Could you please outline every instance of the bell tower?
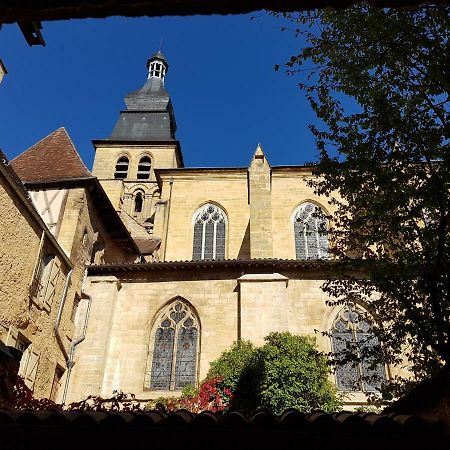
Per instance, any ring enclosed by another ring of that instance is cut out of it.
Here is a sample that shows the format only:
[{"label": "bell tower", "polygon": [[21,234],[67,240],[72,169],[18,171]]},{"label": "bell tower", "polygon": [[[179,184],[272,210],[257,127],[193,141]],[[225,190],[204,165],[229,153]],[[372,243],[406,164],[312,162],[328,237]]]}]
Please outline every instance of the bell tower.
[{"label": "bell tower", "polygon": [[122,110],[110,136],[106,139],[92,140],[96,151],[92,173],[98,177],[111,201],[127,226],[132,235],[141,234],[142,228],[152,235],[156,203],[160,198],[154,170],[161,168],[173,168],[184,167],[180,145],[176,137],[176,120],[170,96],[165,87],[165,79],[169,69],[169,63],[159,50],[147,62],[147,79],[141,88],[128,94],[124,99],[126,108]]}]

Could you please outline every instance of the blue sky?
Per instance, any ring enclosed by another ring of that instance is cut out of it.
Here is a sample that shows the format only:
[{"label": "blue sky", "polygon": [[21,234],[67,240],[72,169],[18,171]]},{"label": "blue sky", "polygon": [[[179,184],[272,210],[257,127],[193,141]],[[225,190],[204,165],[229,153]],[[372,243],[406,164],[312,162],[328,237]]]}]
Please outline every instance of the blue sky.
[{"label": "blue sky", "polygon": [[177,137],[180,141],[186,166],[204,167],[217,166],[247,166],[257,143],[261,143],[272,165],[299,164],[316,159],[314,140],[307,125],[316,120],[303,94],[297,87],[299,77],[288,77],[281,71],[275,73],[273,66],[285,61],[301,47],[302,41],[279,29],[284,24],[262,12],[258,14],[234,16],[144,18],[132,19],[116,17],[104,20],[74,20],[66,22],[45,22],[42,27],[47,47],[29,47],[15,25],[4,26],[0,31],[0,56],[9,72],[0,86],[0,146],[8,157],[12,158],[60,126],[65,126],[87,166],[91,169],[94,152],[91,140],[109,137],[120,111],[124,108],[123,97],[144,84],[146,77],[146,61],[158,48],[163,38],[163,51],[170,65],[165,85],[172,97],[178,126]]}]

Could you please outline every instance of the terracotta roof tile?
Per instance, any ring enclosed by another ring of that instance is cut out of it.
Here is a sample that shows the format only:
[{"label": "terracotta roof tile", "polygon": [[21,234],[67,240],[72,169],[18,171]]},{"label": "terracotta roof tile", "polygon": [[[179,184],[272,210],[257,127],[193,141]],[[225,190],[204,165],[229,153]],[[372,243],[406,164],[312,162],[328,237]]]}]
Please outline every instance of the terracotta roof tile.
[{"label": "terracotta roof tile", "polygon": [[161,239],[157,238],[141,239],[137,239],[136,237],[135,241],[138,247],[142,254],[151,254],[160,247],[161,241]]},{"label": "terracotta roof tile", "polygon": [[45,182],[71,178],[78,178],[91,177],[91,174],[83,163],[65,128],[61,127],[44,138],[26,150],[21,154],[11,161],[11,165],[17,174],[23,182]]}]

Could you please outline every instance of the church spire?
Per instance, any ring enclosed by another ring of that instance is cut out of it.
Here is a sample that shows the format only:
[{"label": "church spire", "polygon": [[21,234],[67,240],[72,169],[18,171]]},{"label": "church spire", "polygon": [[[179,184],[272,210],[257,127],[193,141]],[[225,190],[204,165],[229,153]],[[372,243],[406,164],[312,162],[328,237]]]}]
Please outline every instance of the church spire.
[{"label": "church spire", "polygon": [[169,66],[160,49],[147,61],[148,75],[144,85],[139,89],[129,94],[125,98],[126,110],[120,112],[120,116],[112,133],[108,140],[133,141],[157,141],[164,142],[176,140],[175,132],[177,128],[172,103],[169,94],[165,88],[164,83],[164,79],[169,67]]}]

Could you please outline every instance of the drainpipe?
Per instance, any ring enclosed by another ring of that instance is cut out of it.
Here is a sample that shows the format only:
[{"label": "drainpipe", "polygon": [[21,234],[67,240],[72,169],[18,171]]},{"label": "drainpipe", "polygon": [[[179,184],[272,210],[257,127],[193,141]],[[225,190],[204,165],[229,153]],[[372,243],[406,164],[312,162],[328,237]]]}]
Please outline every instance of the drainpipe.
[{"label": "drainpipe", "polygon": [[75,347],[79,344],[84,340],[86,336],[89,316],[92,300],[91,296],[83,292],[83,289],[87,275],[87,270],[86,268],[81,290],[82,298],[88,299],[88,301],[83,328],[81,335],[76,339],[72,341],[67,359],[67,372],[64,389],[62,400],[62,405],[64,405],[66,401],[69,384],[71,374],[74,363]]},{"label": "drainpipe", "polygon": [[55,319],[54,330],[55,336],[62,351],[67,361],[68,358],[68,354],[63,342],[61,336],[59,332],[59,327],[67,295],[68,289],[72,274],[73,270],[72,268],[68,274],[66,278],[64,287],[60,302],[56,320]]},{"label": "drainpipe", "polygon": [[166,261],[166,255],[167,243],[168,233],[170,214],[172,195],[173,183],[174,183],[172,178],[169,183],[170,188],[169,195],[168,206],[166,222],[165,237],[164,248],[163,261]]}]

